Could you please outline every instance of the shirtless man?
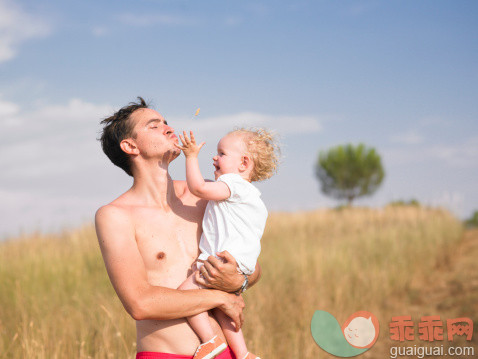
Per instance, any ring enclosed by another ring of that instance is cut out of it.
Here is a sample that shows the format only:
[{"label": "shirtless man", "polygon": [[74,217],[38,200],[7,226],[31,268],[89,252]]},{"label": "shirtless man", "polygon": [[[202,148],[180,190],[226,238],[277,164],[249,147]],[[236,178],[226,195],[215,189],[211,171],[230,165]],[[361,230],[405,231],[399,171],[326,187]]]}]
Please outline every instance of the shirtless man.
[{"label": "shirtless man", "polygon": [[[198,278],[206,287],[215,289],[190,290],[186,291],[176,289],[191,272],[191,266],[198,256],[198,245],[201,233],[201,223],[207,201],[199,199],[190,193],[185,181],[173,181],[168,173],[169,163],[179,156],[180,151],[175,145],[178,141],[174,131],[159,113],[149,108],[141,97],[138,102],[126,106],[102,122],[104,126],[101,141],[103,149],[112,162],[123,169],[134,179],[132,187],[111,203],[100,208],[96,214],[96,227],[98,239],[108,274],[115,290],[126,310],[136,321],[138,352],[156,352],[158,359],[164,353],[192,356],[200,343],[199,339],[187,322],[186,317],[216,308],[231,317],[238,329],[243,322],[242,312],[244,305],[242,297],[229,293],[239,290],[245,282],[243,275],[237,272],[234,258],[225,251],[221,256],[223,261],[211,256],[201,269],[203,278]],[[249,286],[257,281],[260,274],[259,266],[249,278]],[[210,316],[216,332],[223,338],[221,330],[214,317]],[[227,350],[217,358],[233,358],[231,351]]]}]

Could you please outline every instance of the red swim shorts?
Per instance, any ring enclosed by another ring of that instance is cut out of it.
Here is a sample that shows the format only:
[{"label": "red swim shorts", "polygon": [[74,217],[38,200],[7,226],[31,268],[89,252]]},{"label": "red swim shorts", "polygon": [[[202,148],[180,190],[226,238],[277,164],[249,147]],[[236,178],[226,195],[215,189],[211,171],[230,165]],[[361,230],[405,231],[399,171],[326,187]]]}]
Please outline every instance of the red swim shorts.
[{"label": "red swim shorts", "polygon": [[[167,353],[151,352],[138,352],[136,356],[136,359],[192,359],[192,356],[172,354]],[[226,350],[216,357],[216,359],[236,359],[235,355],[234,354],[230,349],[231,348],[227,347]]]}]

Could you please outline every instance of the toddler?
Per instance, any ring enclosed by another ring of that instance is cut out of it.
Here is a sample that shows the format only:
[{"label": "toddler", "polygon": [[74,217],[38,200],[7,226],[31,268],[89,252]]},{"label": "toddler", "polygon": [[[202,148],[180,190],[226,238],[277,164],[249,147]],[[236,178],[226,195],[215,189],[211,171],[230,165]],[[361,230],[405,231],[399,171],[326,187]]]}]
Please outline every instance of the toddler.
[{"label": "toddler", "polygon": [[[272,134],[264,129],[247,130],[239,129],[229,133],[220,140],[217,147],[217,154],[213,158],[215,182],[206,182],[201,175],[198,162],[198,154],[204,143],[197,145],[192,130],[189,138],[184,131],[180,138],[183,146],[177,145],[186,156],[186,179],[190,192],[201,198],[209,200],[205,212],[202,224],[203,233],[201,237],[199,247],[201,252],[196,263],[196,270],[178,289],[196,289],[201,287],[194,279],[203,262],[211,255],[216,256],[216,253],[227,250],[236,260],[239,271],[246,277],[240,292],[244,291],[247,286],[247,276],[254,272],[261,247],[260,242],[265,226],[268,212],[260,197],[260,192],[251,182],[269,179],[277,170],[279,149]],[[209,359],[214,358],[226,349],[227,344],[215,336],[206,312],[188,318],[189,323],[200,339],[202,343],[195,352],[194,359]],[[227,340],[237,359],[261,359],[248,352],[241,330],[236,331],[230,319],[222,311],[214,311]]]}]

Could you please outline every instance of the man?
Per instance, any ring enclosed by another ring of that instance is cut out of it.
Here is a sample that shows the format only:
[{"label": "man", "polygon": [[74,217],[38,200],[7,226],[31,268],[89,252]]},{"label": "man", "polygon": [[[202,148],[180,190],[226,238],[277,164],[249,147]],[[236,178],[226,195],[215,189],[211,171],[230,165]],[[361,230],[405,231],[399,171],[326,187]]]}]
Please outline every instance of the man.
[{"label": "man", "polygon": [[[198,244],[201,233],[201,223],[206,203],[189,192],[185,181],[173,181],[168,173],[169,163],[179,156],[180,150],[174,145],[179,142],[173,130],[159,113],[149,108],[141,97],[138,102],[124,107],[110,117],[101,122],[104,126],[101,141],[103,149],[112,162],[133,177],[133,185],[129,190],[109,204],[102,207],[96,212],[96,227],[98,239],[108,274],[115,290],[126,310],[136,321],[138,352],[155,352],[160,359],[164,353],[192,356],[200,343],[198,338],[189,326],[185,317],[216,308],[231,317],[237,328],[241,327],[243,320],[242,312],[244,305],[242,297],[226,292],[235,292],[248,285],[243,275],[237,272],[234,258],[225,252],[220,255],[221,260],[211,256],[201,270],[202,278],[197,279],[206,286],[217,289],[180,291],[176,289],[191,272],[191,267],[198,255]],[[248,279],[251,286],[256,282],[260,274],[258,265],[255,272]],[[222,338],[222,333],[214,317],[210,316],[216,332]],[[233,358],[231,352],[227,350],[217,358]]]}]

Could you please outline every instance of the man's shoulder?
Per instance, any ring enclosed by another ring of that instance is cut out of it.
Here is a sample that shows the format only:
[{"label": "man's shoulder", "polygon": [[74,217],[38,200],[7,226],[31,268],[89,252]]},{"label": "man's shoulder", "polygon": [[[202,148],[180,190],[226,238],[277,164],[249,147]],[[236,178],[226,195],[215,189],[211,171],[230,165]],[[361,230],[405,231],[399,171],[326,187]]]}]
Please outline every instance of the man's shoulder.
[{"label": "man's shoulder", "polygon": [[175,190],[180,192],[183,191],[189,191],[187,186],[187,182],[184,180],[173,180],[174,188],[177,189]]},{"label": "man's shoulder", "polygon": [[95,217],[95,221],[97,225],[102,223],[106,221],[111,223],[112,222],[128,222],[131,220],[131,216],[130,211],[117,200],[116,200],[108,204],[101,206],[96,212]]},{"label": "man's shoulder", "polygon": [[[190,195],[195,197],[189,190],[186,180],[174,180],[173,182],[177,194],[182,195]],[[214,180],[205,179],[205,182],[214,182]]]},{"label": "man's shoulder", "polygon": [[121,239],[129,240],[135,236],[134,222],[130,212],[124,207],[116,205],[112,202],[99,208],[96,212],[95,217],[95,224],[97,236],[102,249],[108,248],[115,243],[122,243]]},{"label": "man's shoulder", "polygon": [[131,203],[132,205],[130,189],[109,203],[102,206],[97,210],[96,214],[103,215],[117,214],[118,215],[126,215],[130,211]]},{"label": "man's shoulder", "polygon": [[194,197],[194,195],[190,192],[186,181],[184,180],[173,180],[174,187],[175,191],[177,197],[183,199],[190,197]]},{"label": "man's shoulder", "polygon": [[110,203],[102,206],[96,211],[96,215],[109,215],[113,213],[117,213],[119,214],[128,212],[127,211],[127,209],[123,206],[119,204],[118,204],[113,201],[113,202]]},{"label": "man's shoulder", "polygon": [[196,196],[190,192],[185,180],[174,180],[174,184],[175,190],[177,196],[183,204],[190,206],[190,211],[194,211],[193,207],[202,214],[203,214],[208,201],[200,198]]}]

